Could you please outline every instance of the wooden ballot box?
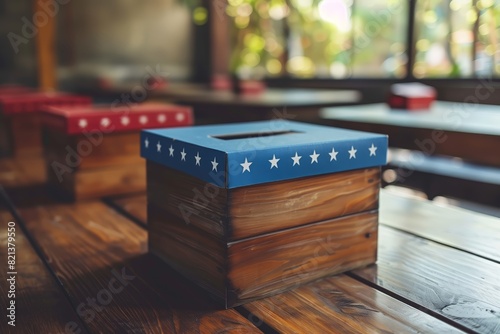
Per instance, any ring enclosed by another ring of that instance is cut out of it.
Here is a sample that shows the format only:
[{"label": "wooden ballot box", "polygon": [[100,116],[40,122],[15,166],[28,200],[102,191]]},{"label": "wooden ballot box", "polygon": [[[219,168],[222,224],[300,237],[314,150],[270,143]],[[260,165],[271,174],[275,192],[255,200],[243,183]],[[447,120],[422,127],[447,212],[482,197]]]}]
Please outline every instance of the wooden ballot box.
[{"label": "wooden ballot box", "polygon": [[41,157],[43,149],[41,134],[40,114],[43,109],[48,106],[80,106],[90,105],[92,101],[90,97],[74,95],[56,92],[48,93],[33,91],[14,86],[0,89],[0,156],[8,156],[28,158],[32,158]]},{"label": "wooden ballot box", "polygon": [[194,124],[191,108],[182,106],[157,103],[116,107],[89,107],[75,108],[55,107],[47,108],[43,116],[45,156],[49,183],[56,192],[66,198],[74,200],[129,193],[145,190],[145,167],[140,155],[139,133],[141,129],[188,126]]},{"label": "wooden ballot box", "polygon": [[205,289],[225,307],[230,307],[287,290],[320,278],[370,264],[376,261],[377,250],[378,206],[380,179],[380,166],[386,164],[387,136],[280,120],[270,121],[213,126],[201,126],[184,129],[145,130],[141,135],[141,154],[147,161],[147,183],[149,250],[189,279]]}]

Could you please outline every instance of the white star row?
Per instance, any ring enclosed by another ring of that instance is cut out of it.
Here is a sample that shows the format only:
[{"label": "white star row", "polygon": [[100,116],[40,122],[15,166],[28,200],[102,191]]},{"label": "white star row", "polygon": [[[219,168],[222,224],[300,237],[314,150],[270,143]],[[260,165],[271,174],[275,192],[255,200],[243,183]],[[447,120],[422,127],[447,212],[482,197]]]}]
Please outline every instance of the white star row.
[{"label": "white star row", "polygon": [[[268,160],[270,164],[270,169],[274,168],[279,169],[278,163],[281,159],[279,157],[278,159],[274,153],[272,159]],[[249,161],[246,157],[244,162],[240,164],[243,168],[242,173],[245,173],[246,171],[251,172],[250,167],[253,163]],[[320,155],[314,149],[313,154],[309,155],[311,160],[311,164],[315,163],[319,163],[319,159]],[[330,158],[329,162],[337,161],[337,156],[339,153],[333,146],[332,150],[329,154]],[[303,157],[298,155],[298,152],[295,152],[295,155],[290,158],[294,161],[292,166],[299,165],[300,167],[300,161]],[[351,146],[351,149],[347,151],[349,154],[349,159],[356,159],[356,155],[358,150]],[[372,143],[371,147],[368,148],[370,157],[376,156],[377,147]],[[201,157],[198,152],[194,157],[195,161],[195,165],[201,166]],[[186,154],[185,149],[184,147],[180,153],[180,161],[186,161],[187,152]],[[213,161],[211,161],[212,165],[212,171],[217,171],[217,167],[219,163],[217,162],[215,156]],[[170,157],[174,157],[175,150],[171,144],[169,148],[168,147]],[[162,144],[158,141],[156,145],[157,151],[159,153],[161,153]],[[145,148],[149,148],[149,141],[147,137],[144,142]]]},{"label": "white star row", "polygon": [[[107,117],[103,117],[100,121],[100,125],[105,128],[109,127],[111,124],[111,120]],[[88,122],[86,118],[82,118],[78,120],[78,124],[79,128],[84,129],[88,126]],[[161,124],[165,123],[168,118],[166,114],[160,114],[156,117],[156,121]],[[120,119],[120,124],[127,127],[130,123],[130,117],[126,116],[122,116]],[[149,117],[146,115],[140,115],[139,118],[139,123],[142,125],[146,125],[149,121]],[[174,116],[177,122],[181,122],[185,120],[185,115],[182,113],[178,113]]]}]

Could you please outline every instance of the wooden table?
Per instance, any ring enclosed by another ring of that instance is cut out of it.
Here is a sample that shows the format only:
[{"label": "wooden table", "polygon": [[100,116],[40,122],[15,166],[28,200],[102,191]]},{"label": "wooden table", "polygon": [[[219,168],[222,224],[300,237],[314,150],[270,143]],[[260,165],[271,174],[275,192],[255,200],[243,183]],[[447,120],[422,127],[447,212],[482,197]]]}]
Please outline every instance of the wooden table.
[{"label": "wooden table", "polygon": [[[149,99],[168,101],[193,106],[197,124],[237,122],[285,118],[295,120],[318,120],[320,108],[357,103],[361,100],[361,94],[354,90],[330,90],[308,89],[282,89],[268,88],[262,94],[248,95],[239,95],[229,91],[212,90],[208,86],[197,84],[182,84],[174,83],[165,88],[147,91]],[[115,94],[130,93],[133,88],[126,85],[114,87],[109,91]]]},{"label": "wooden table", "polygon": [[498,149],[500,145],[500,106],[484,105],[444,102],[439,101],[434,103],[430,111],[419,111],[411,112],[400,110],[392,110],[384,104],[373,104],[360,106],[327,108],[321,111],[321,116],[324,124],[361,130],[389,134],[389,146],[422,151],[429,156],[436,154],[462,158],[475,163],[500,167],[500,156]]},{"label": "wooden table", "polygon": [[291,291],[229,310],[218,309],[201,291],[180,277],[147,251],[146,196],[142,194],[71,204],[52,202],[44,193],[27,193],[14,199],[19,216],[14,216],[4,208],[0,208],[0,258],[6,262],[8,221],[16,221],[16,261],[17,281],[15,331],[6,322],[7,289],[5,264],[0,272],[0,301],[4,316],[0,321],[0,333],[263,333],[403,333],[412,332],[435,333],[496,333],[500,332],[500,220],[461,209],[438,206],[430,202],[402,197],[383,190],[381,194],[381,208],[378,264],[318,281]]}]

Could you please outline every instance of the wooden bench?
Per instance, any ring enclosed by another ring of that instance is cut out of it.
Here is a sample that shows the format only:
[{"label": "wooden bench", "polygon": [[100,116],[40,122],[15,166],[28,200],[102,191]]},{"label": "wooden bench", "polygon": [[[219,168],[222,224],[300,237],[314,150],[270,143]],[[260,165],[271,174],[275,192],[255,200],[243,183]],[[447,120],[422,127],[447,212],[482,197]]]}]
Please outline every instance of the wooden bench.
[{"label": "wooden bench", "polygon": [[431,199],[442,196],[478,203],[495,207],[500,207],[500,168],[480,165],[465,162],[459,159],[436,156],[427,156],[417,151],[398,150],[392,149],[389,162],[384,168],[383,186],[390,185],[396,185],[421,190]]}]

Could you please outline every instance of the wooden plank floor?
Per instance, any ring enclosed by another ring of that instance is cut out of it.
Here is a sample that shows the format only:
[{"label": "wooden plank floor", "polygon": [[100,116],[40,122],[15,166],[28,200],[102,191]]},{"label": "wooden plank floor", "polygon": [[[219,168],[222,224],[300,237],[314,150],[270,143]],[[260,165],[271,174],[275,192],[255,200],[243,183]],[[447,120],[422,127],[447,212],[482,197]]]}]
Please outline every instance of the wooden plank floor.
[{"label": "wooden plank floor", "polygon": [[147,198],[146,194],[139,194],[129,195],[123,196],[119,196],[111,198],[106,198],[105,202],[114,208],[121,213],[132,219],[140,224],[146,225],[147,221]]},{"label": "wooden plank floor", "polygon": [[[258,324],[264,323],[276,331],[284,333],[325,333],[330,328],[337,328],[338,332],[353,333],[362,333],[368,330],[375,332],[422,332],[431,331],[443,333],[460,331],[399,301],[353,279],[345,275],[341,275],[327,282],[320,281],[305,288],[300,288],[295,291],[273,297],[246,305],[239,309],[245,309],[242,313],[247,315],[249,319]],[[145,211],[137,204],[146,202],[146,195],[134,195],[127,197],[120,197],[114,200],[110,200],[114,205],[140,221],[146,217]],[[334,302],[339,301],[345,304],[345,309],[340,312]],[[284,319],[290,319],[290,311],[297,322],[288,322]],[[324,304],[326,298],[333,298],[330,303]],[[352,312],[357,308],[364,311]],[[301,301],[308,301],[302,305],[300,305]],[[147,225],[144,220],[141,225]],[[294,310],[289,308],[294,305]]]},{"label": "wooden plank floor", "polygon": [[345,275],[341,275],[319,281],[273,297],[253,302],[244,306],[252,315],[265,322],[281,333],[328,333],[332,331],[339,333],[424,333],[456,333],[461,331],[381,292]]},{"label": "wooden plank floor", "polygon": [[381,200],[380,220],[382,224],[398,229],[406,231],[421,237],[441,243],[491,260],[500,263],[500,224],[498,218],[480,214],[454,207],[445,207],[436,205],[429,201],[403,197],[386,191],[381,191]]},{"label": "wooden plank floor", "polygon": [[376,265],[353,271],[352,276],[366,282],[382,291],[388,292],[400,299],[411,302],[415,307],[419,307],[436,316],[464,330],[468,328],[487,333],[497,333],[500,329],[500,281],[498,264],[461,251],[404,233],[382,225],[379,230],[379,238],[384,242],[379,243],[379,257]]},{"label": "wooden plank floor", "polygon": [[[442,332],[453,328],[471,332],[495,333],[500,330],[500,268],[497,263],[500,252],[500,220],[495,218],[460,209],[441,207],[426,201],[398,196],[382,190],[381,197],[381,215],[380,240],[385,240],[379,244],[379,259],[377,265],[369,267],[349,273],[352,278],[367,284],[379,293],[384,292],[395,298],[382,294],[395,305],[402,303],[394,308],[401,311],[410,305],[419,308],[451,325],[438,330],[408,327],[406,331]],[[311,315],[297,320],[297,314],[303,314],[304,310],[292,310],[298,324],[283,324],[284,317],[292,311],[289,306],[292,301],[278,295],[267,300],[259,301],[243,306],[251,313],[280,332],[299,332],[312,329],[307,323]],[[140,201],[145,202],[146,198],[141,195],[113,201],[116,205],[141,221],[146,214],[129,202]],[[314,312],[314,320],[320,319],[331,326],[336,326],[335,320],[345,323],[347,319],[338,320],[327,312],[321,316]],[[369,307],[370,303],[366,301],[363,305],[373,310],[380,310],[388,301]],[[384,314],[388,323],[397,322],[398,314]],[[456,305],[460,305],[472,314],[457,314],[457,309]],[[309,308],[318,310],[319,301],[309,297],[306,299],[318,304]],[[347,300],[360,293],[352,292],[344,295]],[[267,313],[257,311],[261,306]],[[288,294],[297,294],[302,288]],[[415,318],[407,315],[400,319]],[[273,304],[271,312],[267,303]],[[352,318],[353,324],[358,321]],[[481,289],[477,284],[481,281]],[[409,325],[402,322],[401,326]],[[448,264],[443,268],[442,263]],[[321,332],[320,325],[317,332]],[[305,305],[300,306],[307,309]]]},{"label": "wooden plank floor", "polygon": [[[494,217],[480,214],[456,207],[444,207],[422,199],[406,197],[382,190],[380,196],[381,205],[380,214],[380,223],[415,235],[489,259],[496,262],[500,263],[500,226],[499,219]],[[107,199],[107,203],[141,223],[146,224],[147,220],[147,197],[145,193],[127,196],[123,196]],[[479,226],[471,231],[470,226]],[[481,239],[480,243],[474,242]]]},{"label": "wooden plank floor", "polygon": [[[147,252],[146,198],[144,194],[71,204],[55,203],[41,191],[27,193],[24,184],[20,191],[10,191],[22,217],[18,222],[18,247],[24,252],[18,256],[18,267],[24,269],[18,276],[18,319],[21,325],[14,331],[2,321],[0,332],[52,333],[67,332],[67,323],[73,323],[83,333],[364,333],[451,333],[463,331],[470,333],[500,333],[500,266],[497,252],[500,220],[468,212],[455,211],[381,192],[382,205],[378,264],[319,281],[285,293],[250,303],[235,309],[221,310],[202,292]],[[5,257],[5,229],[0,231],[1,255]],[[6,302],[5,285],[0,283],[2,308]],[[13,220],[4,210],[0,215],[2,221]],[[27,236],[23,235],[22,225],[26,228]]]},{"label": "wooden plank floor", "polygon": [[[180,290],[178,286],[184,284],[179,279],[175,280],[170,271],[146,252],[146,231],[101,202],[88,202],[74,205],[49,205],[21,210],[28,229],[44,251],[44,257],[51,262],[51,268],[61,281],[73,304],[82,310],[83,319],[92,332],[116,333],[121,332],[182,333],[209,333],[221,327],[228,333],[235,332],[256,333],[260,331],[234,310],[218,310],[203,299],[191,298],[173,298],[172,293]],[[176,289],[172,291],[172,285],[177,285]],[[95,301],[93,306],[88,298]],[[183,291],[190,290],[184,286]]]},{"label": "wooden plank floor", "polygon": [[[81,333],[88,333],[76,312],[65,296],[60,285],[42,262],[26,237],[20,226],[16,223],[15,230],[15,239],[16,257],[15,272],[17,272],[16,279],[15,297],[16,315],[15,327],[10,327],[4,317],[0,323],[0,333],[14,332],[19,333],[64,333],[79,329]],[[11,214],[4,209],[0,209],[0,219],[2,226],[0,230],[0,259],[7,261],[8,245],[8,239],[7,222],[17,222]],[[4,312],[10,303],[8,296],[10,289],[5,283],[12,275],[7,275],[6,266],[2,262],[2,271],[0,271],[0,303]]]}]

